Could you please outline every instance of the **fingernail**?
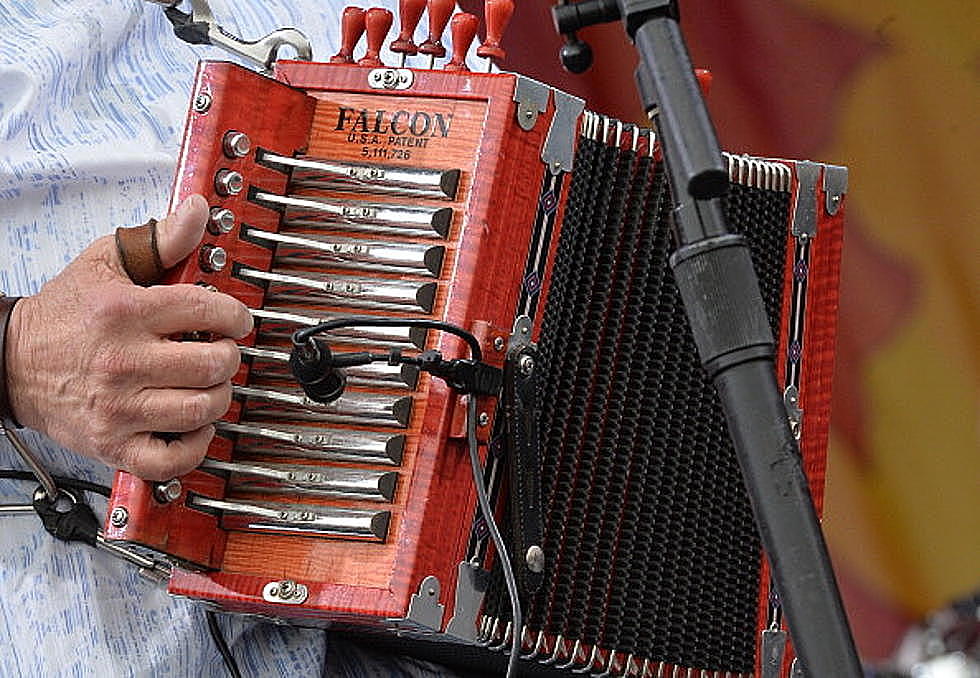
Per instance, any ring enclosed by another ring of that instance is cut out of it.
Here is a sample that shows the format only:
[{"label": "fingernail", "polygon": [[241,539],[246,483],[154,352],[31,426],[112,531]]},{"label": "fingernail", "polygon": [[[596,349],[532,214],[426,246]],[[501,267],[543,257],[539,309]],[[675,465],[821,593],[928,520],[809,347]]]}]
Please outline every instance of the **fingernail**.
[{"label": "fingernail", "polygon": [[187,214],[192,208],[192,203],[195,196],[191,195],[184,198],[178,206],[176,211],[176,215],[181,218],[187,215]]},{"label": "fingernail", "polygon": [[242,334],[242,338],[246,336],[252,332],[254,328],[254,319],[252,315],[246,310],[246,319],[245,330]]}]

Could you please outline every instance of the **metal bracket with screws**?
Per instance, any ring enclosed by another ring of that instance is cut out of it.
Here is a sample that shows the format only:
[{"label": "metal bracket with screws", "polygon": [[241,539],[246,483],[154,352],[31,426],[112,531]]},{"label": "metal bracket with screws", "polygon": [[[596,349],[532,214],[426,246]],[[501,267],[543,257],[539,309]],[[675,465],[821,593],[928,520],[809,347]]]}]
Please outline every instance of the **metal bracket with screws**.
[{"label": "metal bracket with screws", "polygon": [[309,593],[307,586],[289,579],[268,582],[263,588],[262,596],[265,601],[269,602],[293,605],[299,605],[303,603],[307,600]]}]

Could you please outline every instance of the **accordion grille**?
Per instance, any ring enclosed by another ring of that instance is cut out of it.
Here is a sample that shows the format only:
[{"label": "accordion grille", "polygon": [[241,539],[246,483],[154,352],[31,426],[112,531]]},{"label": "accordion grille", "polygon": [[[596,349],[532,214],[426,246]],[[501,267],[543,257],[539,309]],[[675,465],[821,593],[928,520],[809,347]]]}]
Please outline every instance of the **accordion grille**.
[{"label": "accordion grille", "polygon": [[[717,396],[703,372],[667,261],[671,250],[670,201],[664,168],[648,156],[583,137],[579,144],[540,334],[540,404],[545,570],[544,584],[523,600],[527,629],[581,644],[678,666],[746,673],[753,671],[760,573],[760,543]],[[778,338],[790,193],[733,184],[723,204],[733,230],[747,235],[774,331]],[[486,598],[485,616],[506,622],[511,614],[498,566]]]}]

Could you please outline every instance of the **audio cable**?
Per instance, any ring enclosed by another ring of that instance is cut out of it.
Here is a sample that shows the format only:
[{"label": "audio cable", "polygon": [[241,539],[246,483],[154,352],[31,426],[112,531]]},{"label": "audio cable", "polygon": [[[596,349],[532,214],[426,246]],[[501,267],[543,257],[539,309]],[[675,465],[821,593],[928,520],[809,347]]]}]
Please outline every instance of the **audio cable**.
[{"label": "audio cable", "polygon": [[[517,661],[522,648],[523,622],[517,584],[509,552],[497,525],[483,479],[483,471],[478,448],[476,395],[499,395],[502,379],[500,370],[482,362],[482,350],[476,337],[461,327],[447,322],[423,319],[381,318],[337,318],[295,332],[292,336],[293,348],[290,359],[290,367],[307,396],[319,402],[331,402],[343,393],[346,381],[340,370],[345,367],[386,360],[391,364],[410,363],[442,379],[454,389],[468,395],[466,424],[468,453],[480,511],[500,560],[512,612],[512,639],[506,674],[507,678],[515,676]],[[395,348],[386,354],[362,353],[332,353],[324,340],[316,340],[315,336],[346,327],[414,327],[439,330],[459,337],[468,344],[471,358],[467,360],[444,360],[437,351],[425,351],[417,357],[402,356]]]}]

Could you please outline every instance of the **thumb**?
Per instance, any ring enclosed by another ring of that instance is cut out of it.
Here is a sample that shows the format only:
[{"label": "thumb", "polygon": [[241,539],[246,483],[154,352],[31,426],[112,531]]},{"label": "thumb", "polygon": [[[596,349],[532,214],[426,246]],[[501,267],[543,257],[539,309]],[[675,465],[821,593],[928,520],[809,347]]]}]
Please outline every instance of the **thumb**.
[{"label": "thumb", "polygon": [[173,213],[157,223],[157,246],[161,262],[165,269],[169,269],[189,255],[200,242],[208,217],[208,206],[206,201],[201,195],[193,194],[184,199]]}]

